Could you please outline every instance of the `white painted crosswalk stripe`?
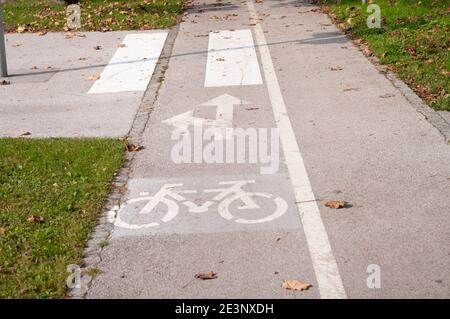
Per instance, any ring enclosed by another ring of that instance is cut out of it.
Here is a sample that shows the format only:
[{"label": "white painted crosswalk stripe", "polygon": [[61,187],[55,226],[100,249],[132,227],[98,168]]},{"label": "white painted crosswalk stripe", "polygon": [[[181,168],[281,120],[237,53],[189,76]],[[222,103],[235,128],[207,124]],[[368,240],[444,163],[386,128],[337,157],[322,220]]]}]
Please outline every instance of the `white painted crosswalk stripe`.
[{"label": "white painted crosswalk stripe", "polygon": [[205,87],[233,86],[248,85],[258,85],[263,83],[251,32],[250,30],[237,30],[231,31],[226,30],[222,31],[209,33],[209,43],[205,83]]},{"label": "white painted crosswalk stripe", "polygon": [[108,93],[132,91],[144,91],[149,83],[165,42],[167,36],[167,32],[156,32],[154,33],[148,33],[128,34],[108,64],[100,75],[100,79],[95,82],[88,93]]}]

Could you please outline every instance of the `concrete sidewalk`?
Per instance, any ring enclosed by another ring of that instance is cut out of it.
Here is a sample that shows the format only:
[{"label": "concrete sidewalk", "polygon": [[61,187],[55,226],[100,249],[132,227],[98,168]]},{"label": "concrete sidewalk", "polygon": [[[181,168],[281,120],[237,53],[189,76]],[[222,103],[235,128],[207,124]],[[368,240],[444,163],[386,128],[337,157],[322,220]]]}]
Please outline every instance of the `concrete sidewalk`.
[{"label": "concrete sidewalk", "polygon": [[[89,298],[415,298],[449,298],[450,178],[450,149],[440,132],[419,113],[399,90],[365,58],[361,52],[315,7],[302,1],[247,1],[194,1],[180,28],[160,92],[143,137],[144,150],[136,154],[123,203],[109,214],[112,231],[105,236],[109,243],[96,258],[95,266],[102,270],[86,293]],[[225,115],[216,110],[217,100],[225,95],[234,97],[232,119],[234,128],[279,128],[281,141],[279,170],[273,174],[261,174],[261,163],[194,163],[176,164],[173,160],[173,131],[185,118],[207,119],[212,123]],[[254,198],[259,206],[248,211],[241,194],[223,199],[213,198],[210,193],[238,181],[247,183],[240,190]],[[303,292],[283,289],[280,284],[286,279],[297,279],[314,285]],[[380,268],[381,283],[379,287],[368,286],[370,264]],[[325,201],[341,198],[351,203],[346,209],[332,210],[324,206]],[[193,278],[201,271],[215,271],[217,279],[204,281]],[[276,209],[283,211],[277,218],[263,219]],[[259,223],[238,223],[257,219]],[[147,206],[156,199],[157,206]]]},{"label": "concrete sidewalk", "polygon": [[[59,33],[47,33],[44,37],[33,34],[7,34],[7,52],[10,76],[6,79],[12,84],[0,86],[0,137],[16,137],[27,132],[31,133],[30,137],[122,137],[127,136],[145,90],[124,92],[96,94],[88,94],[96,79],[106,67],[128,34],[141,34],[154,32],[126,31],[128,32],[113,32]],[[158,34],[164,30],[153,31]]]}]

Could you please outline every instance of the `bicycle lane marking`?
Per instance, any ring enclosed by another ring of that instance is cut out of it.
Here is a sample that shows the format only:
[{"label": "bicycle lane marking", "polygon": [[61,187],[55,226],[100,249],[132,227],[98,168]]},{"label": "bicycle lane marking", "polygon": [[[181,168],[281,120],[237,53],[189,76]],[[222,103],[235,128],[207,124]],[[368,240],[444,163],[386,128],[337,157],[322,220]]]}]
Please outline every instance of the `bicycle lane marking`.
[{"label": "bicycle lane marking", "polygon": [[[208,180],[198,177],[161,179],[143,178],[130,179],[128,200],[118,207],[110,212],[110,220],[116,227],[113,237],[146,235],[150,234],[195,233],[205,233],[286,229],[300,229],[295,207],[287,204],[295,202],[293,195],[285,195],[281,197],[277,194],[290,194],[290,186],[285,173],[264,176],[258,175],[249,176],[244,181],[241,176],[208,176]],[[274,193],[270,186],[274,184],[278,185],[278,192]]]},{"label": "bicycle lane marking", "polygon": [[253,28],[256,45],[259,51],[264,77],[266,82],[276,124],[279,131],[282,148],[290,177],[298,210],[304,231],[320,292],[321,298],[347,298],[343,284],[333,252],[316,202],[305,166],[286,107],[276,75],[268,45],[254,5],[253,0],[246,0],[250,16],[254,24]]}]

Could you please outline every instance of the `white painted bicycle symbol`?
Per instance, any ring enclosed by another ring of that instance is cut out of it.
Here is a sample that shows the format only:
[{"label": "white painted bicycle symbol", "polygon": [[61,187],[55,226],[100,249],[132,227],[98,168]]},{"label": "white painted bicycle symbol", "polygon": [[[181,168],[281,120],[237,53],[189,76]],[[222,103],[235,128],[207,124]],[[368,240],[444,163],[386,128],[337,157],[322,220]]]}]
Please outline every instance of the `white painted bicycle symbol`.
[{"label": "white painted bicycle symbol", "polygon": [[[209,189],[203,191],[206,193],[219,193],[209,201],[198,205],[186,199],[182,194],[196,194],[197,190],[173,190],[184,185],[182,184],[165,184],[161,188],[155,195],[148,197],[149,193],[141,193],[141,197],[135,198],[128,201],[122,206],[118,213],[114,223],[116,226],[131,229],[141,229],[159,226],[172,220],[177,216],[180,210],[179,203],[184,204],[190,213],[206,213],[213,204],[218,203],[218,212],[220,216],[227,220],[232,220],[237,223],[246,224],[254,224],[272,221],[282,216],[287,211],[288,206],[285,200],[280,197],[275,197],[271,194],[258,192],[247,192],[242,189],[244,185],[255,183],[254,179],[244,181],[229,181],[219,182],[220,185],[231,185],[227,188]],[[238,200],[243,204],[237,207],[238,210],[243,210],[258,209],[261,207],[252,199],[256,197],[272,200],[275,205],[275,209],[270,215],[260,218],[240,218],[233,215],[230,210],[232,203]],[[141,209],[134,212],[135,217],[145,215],[152,214],[156,209],[159,204],[163,204],[166,210],[164,216],[157,221],[142,224],[126,222],[121,217],[121,212],[131,205],[138,204],[145,203]]]}]

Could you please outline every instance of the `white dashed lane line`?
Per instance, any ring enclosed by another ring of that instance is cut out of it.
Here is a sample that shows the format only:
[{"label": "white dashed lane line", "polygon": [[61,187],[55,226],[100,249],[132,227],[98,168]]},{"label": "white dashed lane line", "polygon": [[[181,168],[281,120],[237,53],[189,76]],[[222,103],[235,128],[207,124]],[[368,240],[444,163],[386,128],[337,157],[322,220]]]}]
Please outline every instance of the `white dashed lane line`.
[{"label": "white dashed lane line", "polygon": [[132,91],[145,91],[153,73],[162,50],[168,33],[166,32],[153,32],[149,33],[128,34],[110,61],[101,74],[99,79],[92,86],[88,93],[110,93]]},{"label": "white dashed lane line", "polygon": [[205,82],[205,87],[237,86],[244,85],[258,85],[263,84],[252,36],[251,30],[243,30],[225,31],[210,32],[209,37],[209,43]]}]

